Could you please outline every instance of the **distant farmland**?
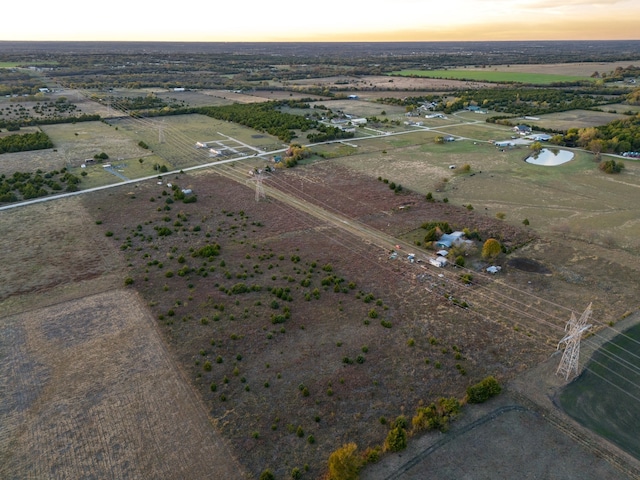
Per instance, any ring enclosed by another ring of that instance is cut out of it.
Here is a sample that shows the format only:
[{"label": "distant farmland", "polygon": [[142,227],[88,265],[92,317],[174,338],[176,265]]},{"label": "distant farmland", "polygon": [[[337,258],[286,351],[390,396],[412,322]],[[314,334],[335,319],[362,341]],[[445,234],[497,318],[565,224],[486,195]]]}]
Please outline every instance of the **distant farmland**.
[{"label": "distant farmland", "polygon": [[423,77],[444,79],[467,80],[490,82],[521,83],[525,84],[548,85],[553,83],[572,82],[591,80],[590,77],[580,76],[548,74],[516,72],[507,72],[487,70],[456,69],[458,70],[404,70],[392,72],[389,75]]}]

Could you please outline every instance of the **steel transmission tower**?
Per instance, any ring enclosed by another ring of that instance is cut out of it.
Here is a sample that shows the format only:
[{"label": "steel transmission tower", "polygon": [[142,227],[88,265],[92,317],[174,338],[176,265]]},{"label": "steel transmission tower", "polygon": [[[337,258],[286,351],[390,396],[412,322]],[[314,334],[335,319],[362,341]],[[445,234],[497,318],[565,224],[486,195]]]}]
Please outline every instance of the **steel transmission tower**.
[{"label": "steel transmission tower", "polygon": [[562,358],[555,374],[564,376],[565,380],[568,380],[572,372],[576,375],[578,374],[578,365],[581,335],[593,325],[587,325],[587,321],[590,319],[592,312],[591,306],[591,302],[582,314],[578,320],[572,312],[570,319],[565,328],[566,335],[559,341],[557,349],[560,349],[560,345],[564,343],[565,347]]},{"label": "steel transmission tower", "polygon": [[266,200],[266,196],[263,184],[263,182],[266,176],[264,170],[257,169],[251,172],[252,178],[248,181],[254,181],[256,185],[255,199],[257,203],[261,198]]}]

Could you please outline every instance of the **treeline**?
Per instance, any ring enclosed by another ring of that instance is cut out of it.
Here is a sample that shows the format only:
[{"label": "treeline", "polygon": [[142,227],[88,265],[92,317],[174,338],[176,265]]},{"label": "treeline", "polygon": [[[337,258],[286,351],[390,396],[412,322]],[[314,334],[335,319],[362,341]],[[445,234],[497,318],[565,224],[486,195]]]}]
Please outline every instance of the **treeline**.
[{"label": "treeline", "polygon": [[278,105],[275,101],[266,103],[246,104],[236,104],[224,106],[206,107],[202,107],[195,109],[196,112],[221,120],[237,123],[275,136],[284,142],[290,142],[296,135],[294,130],[299,130],[303,132],[315,127],[317,122],[309,120],[302,116],[285,113],[281,112],[277,109]]},{"label": "treeline", "polygon": [[88,114],[83,114],[78,116],[46,118],[39,119],[31,118],[26,118],[14,120],[0,120],[0,128],[5,128],[8,130],[17,130],[21,127],[29,126],[46,125],[69,123],[74,123],[92,121],[98,121],[102,118],[97,114],[90,115]]},{"label": "treeline", "polygon": [[568,131],[563,140],[565,142],[569,142],[574,141],[578,146],[586,148],[596,153],[604,152],[621,153],[629,151],[640,151],[640,114],[635,116],[614,121],[602,126],[579,129],[572,129]]},{"label": "treeline", "polygon": [[53,144],[49,137],[43,132],[34,132],[36,133],[15,134],[0,138],[0,154],[45,149],[53,147]]},{"label": "treeline", "polygon": [[[577,109],[589,109],[602,105],[625,100],[628,91],[601,87],[595,88],[502,88],[460,91],[456,93],[454,98],[443,96],[430,96],[408,97],[402,99],[384,98],[377,100],[381,103],[405,106],[409,110],[416,108],[426,102],[434,102],[436,110],[446,113],[452,113],[470,106],[476,106],[484,110],[490,110],[513,115],[539,115],[547,113]],[[618,100],[611,99],[618,96]]]}]

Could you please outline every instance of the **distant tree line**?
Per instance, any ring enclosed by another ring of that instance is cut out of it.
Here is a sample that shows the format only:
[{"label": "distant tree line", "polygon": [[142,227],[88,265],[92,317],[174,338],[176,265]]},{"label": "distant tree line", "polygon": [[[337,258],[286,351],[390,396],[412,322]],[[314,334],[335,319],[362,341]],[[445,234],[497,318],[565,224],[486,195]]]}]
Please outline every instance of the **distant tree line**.
[{"label": "distant tree line", "polygon": [[90,115],[88,114],[83,114],[78,116],[65,117],[45,118],[36,119],[34,118],[27,118],[12,120],[0,120],[0,128],[5,128],[8,130],[17,130],[21,127],[29,126],[46,125],[69,123],[74,123],[92,121],[98,121],[102,118],[97,114]]},{"label": "distant tree line", "polygon": [[580,88],[576,89],[564,88],[495,88],[476,90],[457,91],[452,99],[450,96],[431,96],[409,97],[402,99],[383,98],[378,102],[403,106],[409,111],[426,102],[436,102],[435,110],[452,113],[470,106],[476,106],[484,110],[490,110],[513,115],[534,115],[576,109],[590,109],[600,105],[612,103],[612,96],[616,96],[623,100],[627,91],[623,89],[609,89],[600,87],[598,88]]}]

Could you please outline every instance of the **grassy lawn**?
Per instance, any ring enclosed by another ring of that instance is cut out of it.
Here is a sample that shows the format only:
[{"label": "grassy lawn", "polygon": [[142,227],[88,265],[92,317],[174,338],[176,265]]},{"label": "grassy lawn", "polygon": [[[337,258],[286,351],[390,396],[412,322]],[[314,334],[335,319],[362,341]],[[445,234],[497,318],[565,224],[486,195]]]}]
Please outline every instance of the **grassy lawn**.
[{"label": "grassy lawn", "polygon": [[561,82],[574,82],[578,81],[591,80],[590,77],[577,76],[533,73],[511,72],[504,72],[487,70],[468,70],[404,70],[391,72],[391,75],[408,76],[414,76],[432,78],[438,78],[462,80],[469,80],[493,82],[524,83],[528,84],[545,85]]}]

